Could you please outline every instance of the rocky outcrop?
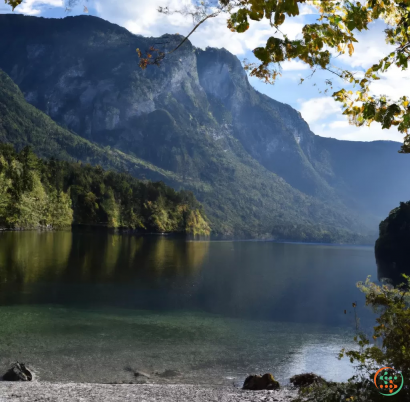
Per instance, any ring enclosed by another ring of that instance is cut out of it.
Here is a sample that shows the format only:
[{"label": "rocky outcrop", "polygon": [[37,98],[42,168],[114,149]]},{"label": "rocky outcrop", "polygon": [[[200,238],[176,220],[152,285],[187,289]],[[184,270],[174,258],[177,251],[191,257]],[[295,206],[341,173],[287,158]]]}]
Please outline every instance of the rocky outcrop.
[{"label": "rocky outcrop", "polygon": [[276,381],[272,374],[268,373],[262,375],[251,375],[246,378],[243,385],[243,390],[254,390],[252,391],[261,390],[276,390],[280,388],[280,385],[278,381]]},{"label": "rocky outcrop", "polygon": [[16,362],[2,377],[3,381],[32,381],[33,376],[32,375],[32,374],[27,368],[24,363],[22,363]]},{"label": "rocky outcrop", "polygon": [[402,273],[410,275],[410,202],[401,202],[399,207],[392,210],[387,218],[381,222],[379,236],[375,246],[375,254],[378,267],[378,273],[379,279],[387,278],[392,280],[396,283],[403,282]]}]

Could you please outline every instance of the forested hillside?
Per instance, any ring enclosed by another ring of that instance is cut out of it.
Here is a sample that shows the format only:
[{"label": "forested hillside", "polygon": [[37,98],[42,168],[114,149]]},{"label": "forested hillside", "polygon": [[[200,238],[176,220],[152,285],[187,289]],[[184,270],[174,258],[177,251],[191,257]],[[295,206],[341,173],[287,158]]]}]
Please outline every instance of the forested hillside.
[{"label": "forested hillside", "polygon": [[208,235],[210,230],[201,206],[195,199],[192,193],[184,191],[178,192],[162,183],[142,182],[124,173],[106,172],[100,167],[54,160],[44,161],[36,157],[27,147],[17,154],[11,144],[0,144],[0,227],[17,229],[44,228],[66,228],[74,224],[106,226],[110,228],[122,228],[137,229],[143,232],[175,232]]},{"label": "forested hillside", "polygon": [[[264,234],[278,238],[291,240],[356,242],[361,240],[360,227],[356,225],[357,232],[347,228],[348,217],[344,217],[345,223],[341,223],[339,216],[343,216],[343,212],[336,212],[330,207],[293,189],[278,177],[262,168],[245,153],[237,143],[231,142],[245,158],[246,164],[232,157],[226,160],[222,159],[220,147],[206,140],[209,146],[202,148],[204,155],[197,155],[198,168],[202,165],[208,167],[204,172],[204,180],[193,180],[155,165],[111,147],[102,147],[59,126],[46,115],[28,103],[19,89],[7,75],[0,70],[0,141],[13,144],[19,151],[29,144],[37,155],[46,158],[52,158],[70,161],[80,161],[131,174],[136,177],[162,181],[178,190],[182,189],[193,190],[205,203],[205,212],[210,221],[210,226],[214,234],[247,236],[252,237]],[[161,112],[151,121],[150,132],[157,136],[161,132],[155,124],[161,124]],[[150,146],[162,143],[159,139]]]}]

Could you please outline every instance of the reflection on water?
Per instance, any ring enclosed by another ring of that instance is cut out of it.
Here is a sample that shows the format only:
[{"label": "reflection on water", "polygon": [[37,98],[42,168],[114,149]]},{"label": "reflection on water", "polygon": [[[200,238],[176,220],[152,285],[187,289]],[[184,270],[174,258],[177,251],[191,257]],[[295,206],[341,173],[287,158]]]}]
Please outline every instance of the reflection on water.
[{"label": "reflection on water", "polygon": [[40,234],[36,232],[24,232],[18,233],[6,232],[0,234],[0,284],[19,284],[34,283],[39,281],[43,278],[54,279],[61,277],[63,271],[67,265],[68,260],[72,246],[72,237],[71,233],[65,232],[60,232],[56,233],[46,232]]},{"label": "reflection on water", "polygon": [[379,281],[390,284],[394,286],[398,286],[403,284],[407,282],[403,276],[404,274],[409,275],[410,273],[408,269],[399,268],[396,263],[392,262],[387,262],[376,258],[377,270],[377,276]]},{"label": "reflection on water", "polygon": [[[295,244],[278,244],[267,242],[228,242],[190,241],[169,237],[143,237],[102,233],[64,232],[7,232],[0,235],[0,338],[7,341],[0,345],[0,369],[13,359],[28,360],[39,370],[42,379],[56,380],[103,381],[128,380],[124,367],[128,365],[152,371],[171,369],[184,372],[178,381],[209,382],[227,381],[226,376],[240,380],[246,373],[272,370],[279,378],[286,378],[298,371],[316,371],[328,378],[336,379],[352,374],[348,363],[337,363],[336,356],[340,348],[350,343],[353,318],[349,310],[352,302],[364,300],[355,287],[356,282],[376,273],[372,248]],[[92,368],[96,361],[104,368],[97,373]],[[361,309],[358,314],[365,319],[367,312]]]},{"label": "reflection on water", "polygon": [[[34,292],[37,285],[42,286],[46,284],[55,286],[69,284],[100,284],[142,282],[158,282],[164,277],[184,278],[190,276],[199,270],[208,250],[209,242],[171,241],[163,237],[153,238],[103,233],[75,233],[63,232],[6,232],[0,234],[0,287],[3,291],[0,295],[0,302],[7,294],[17,302],[24,292]],[[25,296],[24,301],[28,301]]]}]

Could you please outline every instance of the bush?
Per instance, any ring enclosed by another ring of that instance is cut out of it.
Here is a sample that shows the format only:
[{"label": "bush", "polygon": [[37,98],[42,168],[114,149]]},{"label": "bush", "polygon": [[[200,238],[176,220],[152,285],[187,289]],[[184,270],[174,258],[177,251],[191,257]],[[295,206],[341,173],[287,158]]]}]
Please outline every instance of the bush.
[{"label": "bush", "polygon": [[[371,401],[376,402],[384,400],[385,396],[379,393],[373,382],[373,377],[377,370],[385,366],[390,367],[401,373],[404,379],[410,380],[410,277],[403,275],[406,282],[396,287],[385,284],[381,285],[371,282],[370,277],[364,282],[359,282],[357,286],[366,296],[366,305],[370,306],[378,314],[371,341],[362,331],[354,338],[358,345],[358,350],[341,351],[339,358],[348,357],[352,363],[357,363],[357,375],[344,383],[328,383],[317,386],[312,386],[301,390],[300,396],[297,401],[327,402],[356,401]],[[410,401],[410,386],[405,384],[395,400]]]}]

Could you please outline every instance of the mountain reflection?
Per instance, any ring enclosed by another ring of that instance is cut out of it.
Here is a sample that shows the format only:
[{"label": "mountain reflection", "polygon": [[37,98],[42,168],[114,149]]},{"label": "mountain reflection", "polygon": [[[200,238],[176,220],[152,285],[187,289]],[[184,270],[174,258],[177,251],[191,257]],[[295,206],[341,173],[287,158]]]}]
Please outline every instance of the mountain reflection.
[{"label": "mountain reflection", "polygon": [[363,297],[356,287],[355,283],[376,272],[372,248],[293,244],[280,244],[267,242],[187,241],[183,238],[163,236],[142,237],[133,235],[75,231],[47,233],[27,232],[0,233],[0,305],[47,304],[109,310],[113,308],[164,311],[197,311],[230,317],[282,322],[287,321],[351,326],[352,317],[349,307],[354,300],[359,304],[358,313],[363,323],[366,316]]},{"label": "mountain reflection", "polygon": [[21,284],[34,283],[43,280],[54,280],[60,277],[66,268],[72,247],[72,236],[71,232],[59,232],[55,233],[47,232],[40,233],[36,232],[6,232],[0,234],[0,286],[7,284]]},{"label": "mountain reflection", "polygon": [[5,232],[0,235],[0,287],[6,294],[8,289],[14,293],[32,291],[34,286],[51,286],[54,291],[61,285],[130,283],[154,286],[165,278],[183,280],[198,272],[208,251],[209,242],[189,242],[161,237],[144,237],[104,233],[52,232]]}]

